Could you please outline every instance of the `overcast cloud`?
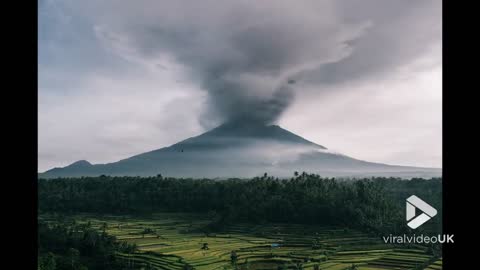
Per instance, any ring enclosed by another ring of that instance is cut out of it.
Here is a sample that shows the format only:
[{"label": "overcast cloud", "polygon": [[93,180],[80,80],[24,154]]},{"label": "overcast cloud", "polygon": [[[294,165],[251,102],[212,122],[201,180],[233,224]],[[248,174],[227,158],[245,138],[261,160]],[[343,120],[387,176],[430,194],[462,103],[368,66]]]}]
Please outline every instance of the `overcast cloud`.
[{"label": "overcast cloud", "polygon": [[312,141],[356,158],[392,164],[441,167],[441,110],[442,70],[441,47],[441,1],[374,0],[341,1],[171,1],[155,0],[121,1],[106,0],[102,1],[39,0],[39,171],[85,159],[93,163],[112,162],[136,154],[170,145],[188,137],[197,135],[225,121],[250,120],[275,123]]}]

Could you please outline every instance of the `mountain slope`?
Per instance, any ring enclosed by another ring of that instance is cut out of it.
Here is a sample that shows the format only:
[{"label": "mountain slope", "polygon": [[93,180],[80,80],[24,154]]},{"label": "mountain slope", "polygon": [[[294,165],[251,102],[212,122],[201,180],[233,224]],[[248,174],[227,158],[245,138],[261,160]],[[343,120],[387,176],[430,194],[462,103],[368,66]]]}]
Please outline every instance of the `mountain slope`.
[{"label": "mountain slope", "polygon": [[55,168],[40,174],[40,178],[91,176],[105,175],[132,176],[148,176],[160,174],[168,176],[201,178],[202,177],[252,177],[266,172],[279,177],[290,177],[294,171],[303,171],[320,174],[324,176],[383,176],[420,177],[441,176],[441,170],[433,168],[421,168],[389,165],[362,161],[343,155],[331,152],[323,146],[316,144],[275,125],[268,126],[259,124],[233,123],[227,123],[198,136],[187,139],[173,145],[127,158],[113,163],[92,165],[86,161],[78,161],[63,168]]}]

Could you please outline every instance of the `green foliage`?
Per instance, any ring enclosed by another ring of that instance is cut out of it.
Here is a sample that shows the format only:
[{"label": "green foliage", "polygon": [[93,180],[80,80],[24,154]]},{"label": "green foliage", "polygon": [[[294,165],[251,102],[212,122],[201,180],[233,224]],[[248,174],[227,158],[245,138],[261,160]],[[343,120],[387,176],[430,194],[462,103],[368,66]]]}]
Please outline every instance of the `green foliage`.
[{"label": "green foliage", "polygon": [[56,263],[55,256],[53,253],[49,252],[41,256],[39,256],[38,261],[38,269],[41,270],[55,270],[56,268]]},{"label": "green foliage", "polygon": [[[69,221],[74,218],[81,224],[91,220],[92,227],[101,233],[102,222],[107,222],[110,229],[106,232],[126,243],[139,243],[139,251],[129,255],[123,251],[116,254],[117,259],[127,262],[130,268],[123,269],[148,269],[150,263],[153,268],[176,270],[194,269],[203,270],[223,268],[245,270],[249,263],[250,269],[282,269],[282,264],[290,270],[295,269],[297,263],[303,263],[303,268],[311,270],[317,263],[321,269],[348,269],[353,263],[362,269],[389,269],[394,265],[401,265],[403,269],[413,269],[418,266],[429,265],[438,260],[427,253],[427,247],[415,246],[409,249],[405,246],[397,247],[386,243],[377,235],[369,235],[353,228],[346,230],[339,226],[323,226],[300,224],[267,224],[261,225],[246,223],[236,223],[228,225],[222,232],[217,232],[218,237],[212,239],[202,234],[201,230],[209,220],[208,214],[188,213],[156,213],[150,216],[137,217],[133,216],[87,214],[86,213],[65,217],[65,224],[73,224]],[[152,237],[144,239],[138,234],[147,227],[165,236],[163,240]],[[53,225],[59,222],[52,213],[43,215],[38,218]],[[309,248],[315,238],[323,247],[318,250]],[[208,251],[201,250],[202,244],[211,243]],[[231,262],[232,251],[235,251],[236,263]],[[119,224],[123,224],[124,230],[120,231],[115,228]],[[183,233],[184,228],[190,228],[192,233]],[[277,248],[272,248],[272,244],[282,244]],[[81,264],[85,256],[81,253]],[[224,237],[230,234],[234,237]],[[328,258],[323,255],[328,253]]]},{"label": "green foliage", "polygon": [[135,246],[124,242],[118,243],[115,237],[99,232],[87,225],[59,221],[52,225],[43,222],[39,222],[38,227],[38,249],[39,253],[38,268],[42,270],[54,270],[73,269],[77,270],[84,269],[122,269],[122,263],[116,260],[114,254],[117,252],[131,253],[137,250]]},{"label": "green foliage", "polygon": [[[279,180],[267,175],[249,180],[231,179],[227,180],[162,178],[162,176],[142,178],[138,177],[87,177],[75,179],[40,179],[38,183],[39,191],[39,211],[66,213],[91,212],[102,213],[135,214],[158,212],[197,212],[208,213],[211,220],[211,229],[219,230],[226,224],[237,222],[249,222],[259,224],[267,222],[279,222],[328,225],[357,228],[373,233],[402,233],[407,231],[404,220],[404,199],[414,194],[427,201],[441,212],[441,179],[413,179],[409,181],[392,178],[382,178],[347,180],[338,180],[331,178],[323,178],[317,175],[296,172],[294,178],[287,180]],[[441,217],[429,223],[435,225],[436,232],[441,231]]]}]

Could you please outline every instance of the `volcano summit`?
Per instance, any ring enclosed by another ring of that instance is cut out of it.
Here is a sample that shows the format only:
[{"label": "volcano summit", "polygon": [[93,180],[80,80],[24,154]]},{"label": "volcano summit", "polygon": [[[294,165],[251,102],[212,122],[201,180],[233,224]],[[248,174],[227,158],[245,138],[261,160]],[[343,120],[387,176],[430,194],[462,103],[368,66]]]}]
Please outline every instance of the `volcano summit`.
[{"label": "volcano summit", "polygon": [[258,123],[226,123],[198,136],[186,139],[170,146],[133,156],[116,162],[104,164],[91,164],[87,161],[78,161],[68,166],[61,168],[55,168],[39,174],[39,178],[72,177],[108,175],[117,176],[151,176],[159,174],[175,177],[211,178],[248,177],[260,175],[266,172],[270,175],[281,177],[290,177],[294,171],[316,173],[325,176],[349,177],[364,176],[429,177],[441,175],[441,169],[399,166],[368,162],[352,158],[339,153],[331,152],[325,147],[307,140],[276,125],[266,125]]}]

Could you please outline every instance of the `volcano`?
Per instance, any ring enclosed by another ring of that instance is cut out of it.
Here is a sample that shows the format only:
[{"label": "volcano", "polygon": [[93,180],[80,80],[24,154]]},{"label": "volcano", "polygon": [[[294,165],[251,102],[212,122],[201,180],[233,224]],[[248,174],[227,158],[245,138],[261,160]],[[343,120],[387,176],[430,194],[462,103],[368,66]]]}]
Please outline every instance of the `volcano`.
[{"label": "volcano", "polygon": [[434,177],[441,176],[441,168],[426,168],[390,165],[359,160],[339,153],[333,152],[323,146],[305,139],[276,125],[266,125],[258,123],[239,123],[233,122],[224,124],[198,136],[186,139],[170,146],[133,156],[116,162],[104,164],[92,164],[85,160],[79,161],[62,168],[55,168],[39,174],[39,178],[73,177],[106,175],[117,176],[152,176],[160,174],[171,177],[212,178],[229,178],[233,177],[246,178],[260,175],[264,173],[281,178],[286,177],[291,177],[295,171],[313,173],[331,177],[352,177],[389,176],[406,178],[419,177]]}]

